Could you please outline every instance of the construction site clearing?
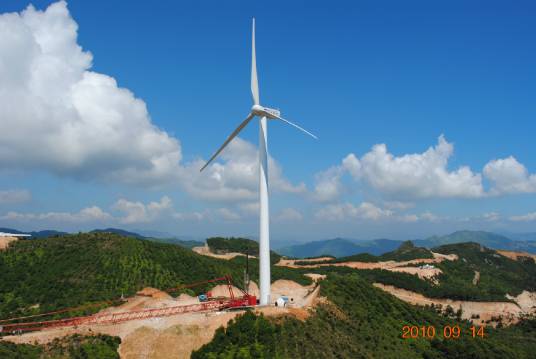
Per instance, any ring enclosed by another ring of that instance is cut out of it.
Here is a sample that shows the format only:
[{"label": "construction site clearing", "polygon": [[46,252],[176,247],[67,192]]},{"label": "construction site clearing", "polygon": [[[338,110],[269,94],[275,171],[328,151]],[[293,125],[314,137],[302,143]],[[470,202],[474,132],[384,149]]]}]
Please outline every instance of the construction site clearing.
[{"label": "construction site clearing", "polygon": [[[257,313],[262,313],[267,316],[291,316],[303,321],[310,315],[310,311],[319,301],[318,295],[320,288],[318,283],[304,286],[289,280],[276,280],[271,287],[272,304],[278,298],[284,297],[289,299],[283,306],[248,306],[224,307],[208,305],[205,310],[171,312],[176,308],[195,308],[205,303],[218,302],[229,303],[233,294],[242,291],[228,283],[217,285],[210,290],[213,301],[201,302],[199,297],[194,297],[183,293],[175,298],[166,292],[153,288],[145,288],[119,306],[106,308],[91,316],[92,320],[82,321],[77,325],[42,327],[35,331],[6,336],[0,339],[15,343],[42,344],[50,342],[55,339],[76,334],[87,335],[104,334],[121,337],[122,342],[119,349],[121,358],[188,358],[192,352],[211,340],[216,329],[227,324],[232,319],[246,310],[253,310]],[[259,290],[256,283],[251,281],[247,293],[253,298],[257,296]],[[121,319],[125,314],[134,315],[127,320],[111,321],[99,321],[98,318],[108,318],[113,317]],[[160,315],[136,318],[136,313],[152,313],[157,310]],[[321,277],[314,277],[318,281]]]},{"label": "construction site clearing", "polygon": [[498,302],[467,301],[437,298],[430,298],[418,293],[388,285],[380,283],[373,283],[374,286],[410,304],[425,306],[433,305],[440,308],[443,312],[450,306],[454,313],[461,309],[461,318],[472,321],[476,325],[486,325],[495,326],[500,322],[504,325],[509,325],[517,323],[522,318],[531,316],[536,314],[536,293],[524,291],[516,297],[507,295],[506,298],[512,301]]},{"label": "construction site clearing", "polygon": [[11,243],[18,240],[20,238],[15,237],[5,236],[0,236],[0,250],[5,250],[10,244]]},{"label": "construction site clearing", "polygon": [[[441,269],[434,267],[433,263],[439,263],[445,260],[453,261],[458,259],[458,255],[452,254],[446,255],[432,252],[434,258],[427,258],[404,261],[393,261],[367,262],[347,261],[349,262],[329,262],[333,257],[325,257],[310,259],[282,259],[275,265],[293,268],[315,268],[328,266],[347,267],[357,269],[381,269],[396,272],[401,272],[418,275],[422,279],[428,279],[435,282],[438,275],[442,273]],[[296,264],[296,262],[316,262],[312,264]],[[317,263],[319,262],[327,262],[325,263]]]},{"label": "construction site clearing", "polygon": [[[455,312],[461,310],[463,319],[471,320],[475,324],[495,326],[500,322],[504,325],[516,324],[520,319],[536,315],[536,292],[524,291],[517,296],[506,295],[504,302],[486,302],[466,301],[426,297],[421,294],[381,283],[374,283],[374,286],[410,304],[423,306],[430,305],[441,307],[443,312],[450,306]],[[438,284],[438,275],[443,272],[438,268],[434,267],[432,263],[439,263],[445,260],[453,261],[458,260],[458,256],[454,254],[446,255],[432,252],[434,258],[424,258],[405,261],[361,262],[352,261],[344,262],[329,262],[333,257],[326,257],[307,259],[282,259],[275,265],[293,268],[315,268],[329,266],[340,266],[358,269],[380,269],[395,272],[403,272],[416,275],[421,279],[429,280],[433,283]],[[512,259],[517,260],[523,257],[535,258],[536,256],[524,252],[496,251],[502,255]],[[475,271],[472,283],[478,285],[480,278],[480,272]],[[315,262],[311,264],[296,264],[296,262]]]},{"label": "construction site clearing", "polygon": [[[238,256],[246,256],[245,254],[237,252],[219,253],[213,253],[207,243],[203,246],[193,247],[192,250],[193,251],[198,254],[215,258],[229,260],[234,258]],[[256,258],[255,256],[249,255],[249,258]]]}]

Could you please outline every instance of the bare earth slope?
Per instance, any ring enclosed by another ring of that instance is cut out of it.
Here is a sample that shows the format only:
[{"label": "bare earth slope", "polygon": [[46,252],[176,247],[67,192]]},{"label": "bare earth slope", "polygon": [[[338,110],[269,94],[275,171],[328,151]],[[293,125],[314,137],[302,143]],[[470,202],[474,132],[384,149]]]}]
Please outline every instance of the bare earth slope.
[{"label": "bare earth slope", "polygon": [[502,317],[503,324],[512,324],[517,323],[522,316],[536,313],[536,293],[524,292],[516,297],[507,297],[516,302],[487,302],[465,301],[435,298],[429,298],[417,293],[389,285],[385,285],[380,283],[374,283],[375,286],[389,293],[406,302],[417,305],[441,305],[443,309],[450,305],[455,312],[462,308],[462,318],[470,320],[477,324],[488,324],[495,325],[498,323],[492,318]]},{"label": "bare earth slope", "polygon": [[3,250],[7,248],[11,242],[17,241],[19,239],[16,237],[0,237],[0,250]]},{"label": "bare earth slope", "polygon": [[[431,279],[441,273],[441,269],[419,266],[414,266],[417,264],[428,264],[439,263],[445,260],[453,261],[459,259],[455,254],[447,255],[437,253],[433,253],[434,258],[427,258],[404,261],[363,262],[354,262],[356,261],[337,263],[320,263],[301,265],[297,265],[296,262],[303,262],[309,260],[296,259],[282,259],[275,265],[293,268],[314,268],[330,266],[347,267],[357,269],[381,269],[396,272],[403,272],[411,274],[416,274],[422,279],[426,278]],[[331,257],[313,259],[314,261],[327,260],[332,259]]]},{"label": "bare earth slope", "polygon": [[[84,334],[88,335],[99,333],[115,336],[119,336],[122,340],[119,350],[121,358],[133,359],[144,358],[189,358],[192,351],[197,349],[211,340],[216,329],[227,324],[232,319],[244,311],[203,312],[188,313],[165,317],[135,320],[116,324],[86,325],[74,327],[50,329],[21,335],[4,337],[3,340],[19,343],[47,343],[57,338],[77,334]],[[315,305],[320,287],[314,284],[303,286],[288,280],[279,280],[272,283],[272,298],[275,299],[284,294],[293,300],[288,307],[258,307],[254,311],[270,316],[276,316],[289,315],[303,320],[309,316],[309,308]],[[103,312],[121,312],[153,308],[157,308],[198,303],[198,298],[182,294],[177,298],[173,298],[166,293],[153,288],[145,288],[135,296],[128,299],[126,303],[118,307],[104,309]],[[229,296],[227,286],[217,286],[212,291],[221,296]],[[252,294],[259,291],[257,285],[252,282],[250,288]]]}]

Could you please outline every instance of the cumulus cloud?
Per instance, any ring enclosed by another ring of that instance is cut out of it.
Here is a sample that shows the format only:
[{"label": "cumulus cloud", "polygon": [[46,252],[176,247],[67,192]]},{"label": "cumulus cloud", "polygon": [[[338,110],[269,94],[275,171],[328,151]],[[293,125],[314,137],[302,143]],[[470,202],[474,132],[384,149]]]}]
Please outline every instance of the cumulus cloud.
[{"label": "cumulus cloud", "polygon": [[393,211],[381,208],[369,202],[364,202],[357,206],[350,203],[336,204],[331,204],[324,207],[317,211],[315,215],[316,219],[335,221],[340,221],[348,219],[357,219],[378,220],[389,217],[393,215]]},{"label": "cumulus cloud", "polygon": [[[523,193],[536,193],[536,174],[530,174],[526,167],[511,156],[504,159],[492,160],[485,165],[482,173],[474,172],[466,165],[450,171],[448,165],[454,151],[454,145],[450,143],[441,135],[436,146],[431,147],[422,153],[406,154],[397,156],[389,152],[386,144],[378,144],[360,158],[352,153],[346,156],[338,166],[334,166],[317,174],[314,195],[316,199],[327,202],[338,200],[343,193],[342,177],[347,173],[358,183],[365,184],[372,189],[389,198],[406,200],[415,200],[427,198],[476,198],[506,194]],[[487,178],[490,184],[489,189],[485,190],[482,178]],[[405,203],[394,200],[392,203]]]},{"label": "cumulus cloud", "polygon": [[13,190],[1,190],[0,193],[0,204],[15,204],[27,202],[31,200],[31,195],[30,191],[26,190],[15,189]]},{"label": "cumulus cloud", "polygon": [[80,211],[75,213],[65,212],[51,212],[38,214],[32,213],[9,212],[0,218],[3,220],[27,222],[28,221],[46,221],[64,223],[101,222],[111,220],[113,217],[108,213],[96,206],[95,206],[85,208]]},{"label": "cumulus cloud", "polygon": [[0,15],[0,79],[0,159],[0,165],[5,168],[24,169],[41,169],[61,175],[65,175],[86,179],[95,178],[137,183],[166,181],[176,172],[182,155],[179,142],[152,124],[145,103],[125,88],[120,88],[112,77],[91,71],[92,55],[77,44],[77,24],[71,17],[64,0],[51,5],[44,11],[38,11],[31,5],[20,14],[14,13]]},{"label": "cumulus cloud", "polygon": [[404,198],[455,197],[473,198],[482,196],[484,192],[481,175],[472,172],[469,167],[463,166],[450,172],[447,167],[449,158],[453,155],[453,143],[448,143],[444,136],[440,136],[437,145],[428,149],[424,153],[408,154],[398,157],[388,152],[386,144],[380,144],[373,146],[372,150],[359,159],[354,156],[347,156],[343,164],[356,180],[363,180],[375,189],[389,195]]},{"label": "cumulus cloud", "polygon": [[[198,171],[205,162],[200,160],[190,163],[183,168],[180,173],[181,182],[188,193],[197,198],[215,201],[250,201],[258,199],[258,152],[256,147],[249,142],[237,137],[228,145],[221,155],[223,162],[218,161],[205,169],[202,173]],[[292,185],[283,175],[281,167],[271,156],[269,162],[269,178],[271,191],[289,193],[304,193],[306,189],[305,184]]]},{"label": "cumulus cloud", "polygon": [[333,201],[339,198],[344,192],[344,187],[342,183],[341,178],[343,176],[344,172],[343,168],[339,166],[334,166],[315,175],[315,185],[313,193],[313,199],[322,202],[328,202]]},{"label": "cumulus cloud", "polygon": [[377,144],[367,153],[360,158],[352,153],[346,156],[340,165],[332,167],[316,175],[316,184],[313,198],[327,202],[338,200],[344,192],[342,181],[343,175],[347,173],[357,182],[367,185],[388,198],[401,199],[406,201],[389,201],[394,205],[413,205],[406,200],[440,197],[445,198],[450,197],[473,198],[484,196],[485,192],[482,183],[482,175],[473,172],[469,167],[463,166],[451,172],[448,168],[448,162],[453,153],[453,144],[448,142],[443,136],[439,136],[437,146],[428,148],[424,153],[408,154],[397,156],[390,154],[385,144]]},{"label": "cumulus cloud", "polygon": [[[420,214],[398,212],[391,208],[387,207],[383,208],[375,204],[368,202],[363,202],[357,205],[347,202],[346,203],[330,204],[316,211],[315,215],[316,219],[322,220],[333,221],[366,220],[384,223],[391,222],[411,223],[422,222],[438,222],[443,219],[430,212],[426,211]],[[404,210],[406,208],[395,208]]]},{"label": "cumulus cloud", "polygon": [[484,168],[484,174],[486,178],[490,180],[493,184],[491,191],[492,194],[532,193],[536,192],[536,175],[530,175],[526,167],[520,163],[512,156],[504,159],[491,160]]},{"label": "cumulus cloud", "polygon": [[120,222],[125,224],[149,222],[157,218],[159,214],[172,208],[172,202],[170,198],[164,195],[159,202],[151,202],[146,205],[144,203],[137,201],[135,202],[124,199],[120,199],[113,205],[113,209],[123,213],[123,216],[119,218]]},{"label": "cumulus cloud", "polygon": [[[20,13],[0,14],[0,118],[0,166],[5,169],[40,170],[84,180],[110,181],[150,187],[178,183],[193,197],[214,201],[237,200],[251,200],[256,197],[257,179],[257,151],[253,145],[240,139],[235,139],[223,154],[224,161],[215,163],[200,175],[199,170],[204,161],[200,160],[182,164],[182,149],[179,141],[154,125],[144,102],[127,89],[119,87],[114,78],[91,70],[93,54],[82,49],[77,41],[78,26],[71,16],[64,1],[60,1],[39,12],[32,5]],[[294,185],[284,178],[280,165],[270,157],[270,172],[271,188],[276,191],[299,193],[305,192],[305,184]],[[142,217],[140,206],[129,206],[131,211],[137,210]]]}]

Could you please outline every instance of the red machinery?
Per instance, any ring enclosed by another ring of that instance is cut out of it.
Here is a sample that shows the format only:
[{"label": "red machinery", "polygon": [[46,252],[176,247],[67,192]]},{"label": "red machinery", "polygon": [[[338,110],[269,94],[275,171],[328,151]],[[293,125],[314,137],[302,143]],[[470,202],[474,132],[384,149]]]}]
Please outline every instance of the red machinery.
[{"label": "red machinery", "polygon": [[252,306],[256,305],[256,297],[249,294],[242,290],[242,296],[236,298],[233,289],[231,276],[227,275],[226,276],[214,279],[177,287],[166,290],[168,292],[175,292],[182,289],[189,288],[220,281],[225,281],[228,287],[230,297],[221,299],[209,298],[208,301],[197,304],[167,307],[115,313],[104,313],[81,317],[75,317],[53,320],[11,323],[11,322],[32,318],[56,314],[80,309],[80,307],[67,309],[30,316],[13,318],[0,321],[0,333],[19,333],[27,331],[31,331],[42,330],[48,328],[72,326],[96,324],[114,324],[132,320],[169,316],[185,313],[209,311]]}]

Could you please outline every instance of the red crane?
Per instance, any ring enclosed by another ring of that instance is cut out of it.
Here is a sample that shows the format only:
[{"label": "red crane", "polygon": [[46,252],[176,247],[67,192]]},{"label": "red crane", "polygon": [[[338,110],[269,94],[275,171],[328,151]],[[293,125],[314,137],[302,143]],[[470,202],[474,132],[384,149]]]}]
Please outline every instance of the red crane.
[{"label": "red crane", "polygon": [[[62,327],[84,325],[107,324],[114,324],[132,320],[169,316],[186,313],[207,311],[222,310],[233,308],[254,306],[257,302],[255,297],[242,290],[242,296],[236,297],[234,293],[231,276],[227,275],[222,277],[180,286],[168,289],[167,292],[175,292],[182,289],[200,286],[204,284],[225,281],[229,291],[229,299],[212,299],[208,301],[197,304],[174,306],[169,307],[111,313],[104,313],[87,316],[74,317],[54,320],[36,321],[25,322],[24,320],[37,317],[41,317],[80,309],[83,307],[70,308],[29,316],[19,317],[2,320],[0,322],[0,334],[5,333],[19,333],[29,331],[36,331],[48,328]],[[109,301],[83,306],[86,307],[97,305],[111,302]],[[11,323],[15,321],[21,321],[23,322]]]}]

